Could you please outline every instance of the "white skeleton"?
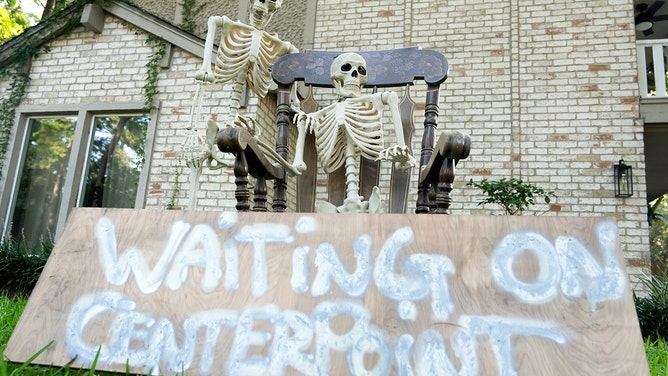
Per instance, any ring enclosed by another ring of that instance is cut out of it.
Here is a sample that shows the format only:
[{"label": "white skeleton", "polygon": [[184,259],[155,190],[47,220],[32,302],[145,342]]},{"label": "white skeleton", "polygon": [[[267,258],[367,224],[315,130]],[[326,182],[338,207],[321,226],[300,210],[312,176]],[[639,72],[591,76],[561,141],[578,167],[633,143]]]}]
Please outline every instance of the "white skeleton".
[{"label": "white skeleton", "polygon": [[[218,130],[228,126],[239,126],[247,128],[256,138],[260,133],[251,117],[240,115],[238,111],[245,84],[259,97],[265,97],[272,82],[270,69],[274,62],[281,56],[299,51],[291,43],[282,41],[264,30],[273,15],[282,6],[282,0],[251,0],[250,25],[231,20],[225,16],[214,16],[209,18],[202,69],[195,73],[195,79],[199,81],[198,88],[191,111],[191,119],[180,153],[180,157],[190,169],[190,210],[195,208],[198,182],[203,164],[212,169],[232,166],[223,162],[217,156],[215,137]],[[225,115],[222,124],[218,125],[210,119],[207,124],[206,138],[201,137],[198,130],[193,128],[192,115],[201,104],[201,82],[234,82],[228,111]],[[217,29],[222,27],[221,37],[212,71],[213,47]]]},{"label": "white skeleton", "polygon": [[[306,131],[315,132],[317,154],[321,165],[326,173],[334,171],[344,164],[346,168],[346,198],[343,205],[338,208],[329,203],[323,202],[316,203],[317,210],[323,212],[378,212],[379,206],[378,190],[375,186],[369,201],[363,201],[359,193],[359,156],[374,160],[389,160],[397,163],[398,168],[407,169],[415,166],[415,161],[404,141],[403,130],[399,111],[397,94],[393,92],[385,92],[365,95],[361,95],[361,89],[368,82],[366,61],[359,55],[354,53],[343,53],[336,58],[330,68],[330,75],[334,88],[338,95],[338,101],[314,113],[306,114],[300,111],[297,115],[297,123],[299,131],[293,167],[302,172],[307,168],[302,158]],[[397,140],[397,145],[384,149],[382,122],[382,111],[385,106],[390,110]]]},{"label": "white skeleton", "polygon": [[[203,66],[194,76],[198,80],[213,82],[234,82],[230,101],[229,110],[224,121],[224,126],[236,125],[248,127],[251,132],[255,131],[254,122],[251,118],[240,116],[238,112],[243,91],[245,84],[259,97],[265,97],[272,82],[270,69],[274,62],[280,57],[289,53],[295,53],[299,50],[289,42],[285,42],[264,30],[269,21],[282,4],[282,0],[252,0],[250,19],[250,25],[231,20],[225,16],[218,16],[210,17],[208,21],[208,30],[206,39]],[[217,30],[222,26],[222,34],[216,56],[214,70],[211,69],[213,46]]]}]

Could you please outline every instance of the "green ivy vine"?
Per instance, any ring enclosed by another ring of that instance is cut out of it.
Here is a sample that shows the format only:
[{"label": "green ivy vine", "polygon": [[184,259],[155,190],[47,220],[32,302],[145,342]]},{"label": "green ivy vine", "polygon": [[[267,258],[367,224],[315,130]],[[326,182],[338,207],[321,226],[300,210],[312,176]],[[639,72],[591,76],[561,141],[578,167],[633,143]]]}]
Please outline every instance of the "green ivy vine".
[{"label": "green ivy vine", "polygon": [[4,158],[9,140],[14,121],[16,109],[25,96],[26,90],[30,81],[30,77],[28,73],[21,69],[21,65],[15,64],[11,66],[4,68],[0,71],[0,80],[4,80],[8,79],[10,83],[7,91],[7,95],[0,100],[0,172],[4,163]]},{"label": "green ivy vine", "polygon": [[158,78],[161,68],[161,62],[165,55],[166,51],[164,40],[150,33],[145,43],[152,48],[153,52],[149,57],[149,60],[146,65],[147,70],[146,77],[146,82],[144,86],[144,112],[149,113],[154,107],[154,99],[159,92],[158,87]]},{"label": "green ivy vine", "polygon": [[206,3],[205,2],[196,7],[197,0],[182,0],[182,6],[181,10],[182,22],[178,25],[181,29],[190,33],[194,33],[196,25],[195,16],[199,13]]},{"label": "green ivy vine", "polygon": [[177,210],[176,201],[181,189],[179,180],[181,172],[181,168],[176,168],[174,175],[173,187],[172,192],[167,203],[165,207],[166,210]]}]

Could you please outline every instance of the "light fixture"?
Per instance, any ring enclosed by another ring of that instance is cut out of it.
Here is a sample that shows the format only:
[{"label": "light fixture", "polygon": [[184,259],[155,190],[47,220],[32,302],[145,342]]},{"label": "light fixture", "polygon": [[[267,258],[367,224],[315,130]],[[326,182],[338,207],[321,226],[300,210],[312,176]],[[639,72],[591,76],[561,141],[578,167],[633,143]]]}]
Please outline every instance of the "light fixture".
[{"label": "light fixture", "polygon": [[632,166],[626,165],[623,159],[621,159],[618,164],[614,165],[615,194],[615,197],[631,197],[633,194]]},{"label": "light fixture", "polygon": [[648,30],[652,28],[654,23],[651,17],[648,16],[644,13],[639,14],[635,19],[635,30],[643,32]]}]

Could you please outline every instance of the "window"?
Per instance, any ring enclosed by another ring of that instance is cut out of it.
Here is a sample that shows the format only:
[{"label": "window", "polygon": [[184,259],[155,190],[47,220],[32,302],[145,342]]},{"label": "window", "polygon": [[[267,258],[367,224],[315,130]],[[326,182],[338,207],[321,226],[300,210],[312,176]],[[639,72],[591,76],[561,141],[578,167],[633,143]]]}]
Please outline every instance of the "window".
[{"label": "window", "polygon": [[84,207],[99,207],[134,208],[140,176],[144,160],[144,146],[146,139],[146,131],[149,119],[144,116],[96,116],[93,123],[92,141],[88,154],[86,172],[80,205]]},{"label": "window", "polygon": [[28,244],[36,244],[42,239],[46,238],[55,233],[58,214],[67,173],[67,162],[70,155],[76,123],[76,118],[70,117],[58,118],[35,118],[29,120],[27,130],[28,141],[25,147],[25,156],[22,170],[19,181],[11,223],[11,234],[15,239],[24,236]]},{"label": "window", "polygon": [[70,210],[73,206],[127,208],[142,207],[148,179],[146,157],[152,147],[146,143],[155,127],[148,116],[128,113],[115,114],[87,109],[77,111],[75,115],[42,116],[38,114],[22,115],[18,123],[26,126],[18,127],[6,159],[0,189],[0,213],[6,213],[1,220],[4,234],[22,238],[30,245],[35,245],[44,239],[56,237],[62,228]]}]

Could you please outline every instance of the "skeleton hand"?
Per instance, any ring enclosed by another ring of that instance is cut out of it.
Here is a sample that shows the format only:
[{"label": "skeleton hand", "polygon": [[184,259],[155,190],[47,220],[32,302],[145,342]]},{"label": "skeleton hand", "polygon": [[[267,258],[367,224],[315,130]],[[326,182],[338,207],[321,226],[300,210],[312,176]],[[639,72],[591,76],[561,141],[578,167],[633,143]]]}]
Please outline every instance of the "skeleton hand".
[{"label": "skeleton hand", "polygon": [[304,112],[300,110],[295,114],[293,122],[300,128],[303,127],[304,131],[307,132],[314,133],[316,130],[319,123],[311,114],[304,113]]},{"label": "skeleton hand", "polygon": [[304,172],[307,168],[307,166],[303,160],[296,160],[292,163],[292,167],[294,167],[298,172],[299,170],[300,174]]},{"label": "skeleton hand", "polygon": [[237,114],[235,118],[231,123],[227,124],[229,126],[243,128],[247,129],[251,136],[257,139],[260,135],[260,128],[256,126],[254,119],[250,117]]},{"label": "skeleton hand", "polygon": [[377,159],[375,160],[389,160],[393,162],[397,163],[397,168],[402,169],[402,170],[411,168],[416,165],[416,161],[410,152],[407,146],[392,146],[381,151]]},{"label": "skeleton hand", "polygon": [[206,143],[202,137],[198,133],[195,129],[189,128],[186,132],[185,139],[181,146],[178,154],[178,158],[184,161],[188,167],[197,169],[201,168],[204,160],[208,159],[212,155]]}]

